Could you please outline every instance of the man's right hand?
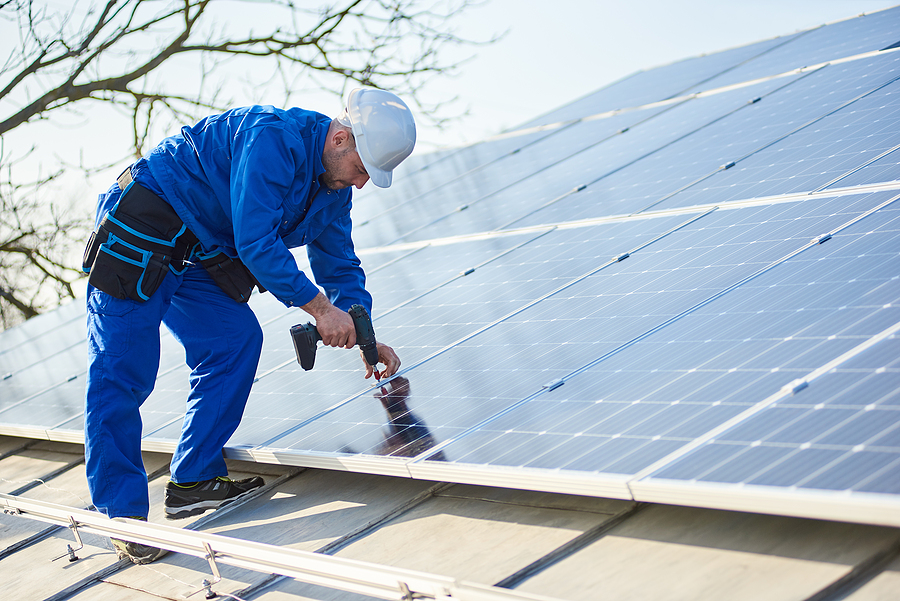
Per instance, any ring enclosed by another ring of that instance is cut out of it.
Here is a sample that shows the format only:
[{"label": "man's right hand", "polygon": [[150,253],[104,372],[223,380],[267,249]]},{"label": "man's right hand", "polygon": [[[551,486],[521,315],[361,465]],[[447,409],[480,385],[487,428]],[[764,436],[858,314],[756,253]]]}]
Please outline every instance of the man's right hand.
[{"label": "man's right hand", "polygon": [[316,322],[316,326],[323,343],[327,346],[351,349],[356,343],[356,333],[353,321],[348,312],[343,311],[336,307],[320,292],[314,299],[301,308],[314,317]]}]

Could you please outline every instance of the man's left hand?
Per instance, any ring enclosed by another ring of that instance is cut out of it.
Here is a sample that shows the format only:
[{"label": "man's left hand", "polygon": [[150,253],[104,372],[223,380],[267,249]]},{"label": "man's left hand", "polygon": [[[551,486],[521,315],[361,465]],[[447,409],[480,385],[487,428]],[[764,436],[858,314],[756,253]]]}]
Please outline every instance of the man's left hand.
[{"label": "man's left hand", "polygon": [[[376,346],[379,357],[379,362],[385,365],[384,370],[380,372],[381,378],[386,378],[395,374],[399,369],[401,362],[398,356],[391,347],[377,341]],[[365,379],[367,379],[373,376],[375,368],[367,363],[364,357],[362,359],[366,369]]]}]

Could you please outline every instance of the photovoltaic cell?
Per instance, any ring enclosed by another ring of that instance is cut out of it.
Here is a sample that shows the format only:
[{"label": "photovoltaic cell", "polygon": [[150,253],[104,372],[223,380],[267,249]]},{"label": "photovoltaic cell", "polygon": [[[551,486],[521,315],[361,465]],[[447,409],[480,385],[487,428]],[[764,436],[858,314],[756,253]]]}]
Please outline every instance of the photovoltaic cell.
[{"label": "photovoltaic cell", "polygon": [[[855,101],[834,113],[737,163],[734,167],[718,173],[709,179],[680,193],[660,204],[657,208],[694,205],[700,198],[714,197],[719,202],[815,190],[850,170],[881,154],[895,145],[900,136],[900,81],[895,81],[863,98]],[[900,54],[888,57],[894,65],[891,73],[895,79],[900,73]]]},{"label": "photovoltaic cell", "polygon": [[[590,207],[588,215],[554,213],[561,222],[580,218],[627,213],[627,208],[604,196],[584,199],[589,190],[603,188],[606,178],[640,165],[653,155],[702,129],[710,123],[745,106],[750,98],[785,85],[785,81],[765,83],[746,89],[685,101],[626,131],[575,154],[543,171],[535,178],[528,178],[476,203],[471,203],[466,211],[450,214],[446,218],[404,236],[405,241],[423,240],[442,235],[468,233],[475,224],[483,230],[505,227],[523,227],[542,220],[543,209],[532,219],[526,216],[546,205],[567,207],[576,202],[585,202]],[[588,185],[584,191],[575,192],[581,185]],[[584,125],[572,126],[575,133]]]},{"label": "photovoltaic cell", "polygon": [[793,36],[788,43],[779,46],[697,87],[696,91],[735,84],[741,82],[774,75],[798,68],[815,65],[868,52],[881,50],[898,41],[900,26],[900,7],[889,9],[825,25]]},{"label": "photovoltaic cell", "polygon": [[[659,240],[625,260],[580,281],[503,320],[414,369],[408,375],[415,400],[409,404],[438,441],[456,435],[538,391],[543,384],[572,372],[590,360],[607,353],[807,243],[813,232],[834,227],[874,205],[879,198],[876,194],[850,203],[843,199],[811,205],[772,206],[757,210],[742,209],[741,216],[712,213]],[[273,443],[279,448],[321,452],[339,452],[338,445],[371,449],[386,426],[382,410],[369,400],[362,399],[346,405]],[[393,334],[391,318],[406,318],[400,310],[378,325],[380,331]],[[470,439],[468,435],[446,450],[449,458]],[[668,443],[653,444],[658,452],[668,453]],[[440,295],[422,300],[440,302]],[[424,303],[409,310],[425,309]]]},{"label": "photovoltaic cell", "polygon": [[[455,462],[634,474],[769,396],[799,375],[826,363],[874,333],[884,321],[900,321],[900,285],[891,266],[900,251],[896,209],[879,223],[863,222],[834,237],[832,247],[816,246],[571,379],[566,384],[536,398],[443,449],[443,454]],[[833,395],[834,410],[828,410],[829,401],[813,397],[805,409],[796,408],[792,399],[784,409],[773,408],[744,423],[670,467],[665,468],[654,477],[754,483],[787,486],[826,475],[820,469],[840,470],[841,460],[863,464],[861,436],[874,445],[865,462],[872,469],[860,475],[872,491],[887,484],[880,471],[900,460],[900,449],[896,445],[900,415],[896,384],[897,347],[883,346],[880,360],[870,361],[864,374],[857,365],[848,365],[845,371],[872,388],[865,392],[866,406],[841,406],[838,399],[855,398],[850,379],[835,387],[826,381],[797,393],[796,399],[816,389]],[[862,252],[855,267],[857,277],[844,282],[829,269]],[[856,322],[830,320],[835,312],[855,310]],[[874,406],[886,406],[880,418],[856,421]],[[852,302],[838,292],[851,282],[856,293]],[[796,340],[802,343],[786,354],[794,359],[784,364],[782,350]],[[819,446],[809,444],[815,433],[825,433]],[[815,286],[813,293],[796,294],[797,288]],[[792,319],[797,312],[807,313],[806,319]],[[856,432],[856,438],[847,438],[847,428]],[[773,469],[770,482],[763,476]],[[895,301],[882,306],[885,297]],[[890,491],[897,492],[896,478]]]},{"label": "photovoltaic cell", "polygon": [[73,301],[63,305],[56,310],[39,315],[24,322],[12,328],[0,331],[0,362],[5,354],[15,351],[18,346],[24,344],[34,344],[43,338],[70,334],[68,329],[81,320],[83,324],[84,304],[80,301]]},{"label": "photovoltaic cell", "polygon": [[[511,177],[522,177],[522,173],[530,173],[529,163],[524,158],[532,146],[541,145],[545,139],[555,137],[563,130],[555,129],[490,140],[450,153],[442,160],[434,162],[404,178],[403,173],[395,173],[395,181],[390,188],[375,192],[372,185],[354,193],[352,217],[355,225],[353,233],[356,244],[367,247],[383,244],[396,238],[402,230],[409,229],[454,209],[489,191],[479,189],[480,184],[494,190]],[[525,152],[521,158],[513,156]],[[549,160],[545,157],[539,161]]]},{"label": "photovoltaic cell", "polygon": [[[899,345],[894,335],[844,362],[798,390],[744,420],[672,464],[654,473],[651,477],[706,482],[759,484],[771,486],[898,493],[900,484],[892,467],[900,464],[900,398],[897,393],[900,374]],[[891,206],[849,228],[810,253],[804,253],[784,265],[790,270],[776,269],[724,298],[735,332],[753,332],[753,307],[771,307],[762,313],[772,315],[758,337],[768,341],[768,353],[799,341],[801,350],[786,362],[765,362],[766,352],[759,352],[739,369],[788,371],[791,380],[802,377],[900,322],[900,287],[895,266],[900,252],[900,211]],[[716,303],[690,318],[695,321],[719,307]],[[756,394],[757,401],[765,400],[766,394]]]},{"label": "photovoltaic cell", "polygon": [[[898,74],[896,55],[892,54],[825,68],[797,79],[779,80],[779,87],[737,91],[745,102],[751,99],[750,90],[762,99],[716,120],[710,115],[695,131],[636,163],[599,180],[585,189],[512,224],[516,227],[595,217],[604,214],[655,210],[747,198],[747,187],[714,186],[714,182],[734,182],[732,174],[756,158],[740,159],[763,148],[813,120],[825,115],[873,88],[891,80]],[[753,173],[754,181],[769,185],[769,179],[781,184],[781,188],[768,187],[758,194],[772,193],[779,189],[795,191],[803,185],[785,185],[784,179],[795,170],[801,173],[808,163],[797,163],[802,158],[817,151],[798,143],[791,158],[781,159],[774,149]],[[841,144],[841,138],[855,139],[849,127],[826,132],[831,136],[827,151],[840,157],[856,147],[858,155],[863,152],[854,143]],[[810,168],[815,179],[799,178],[804,183],[825,183],[840,173],[840,167],[825,175],[817,175],[814,168]],[[878,113],[884,117],[884,123],[866,129],[896,129],[897,120],[886,110]],[[788,146],[801,131],[784,139],[779,149]],[[881,135],[875,135],[873,144],[885,144]],[[722,166],[738,160],[734,167],[721,172]],[[846,124],[846,120],[836,118],[833,122]],[[853,115],[852,105],[845,108]]]},{"label": "photovoltaic cell", "polygon": [[[572,173],[564,183],[550,173],[557,174],[575,157],[589,153],[618,137],[624,131],[650,121],[666,108],[656,108],[651,110],[633,112],[566,126],[544,134],[540,144],[524,146],[518,151],[467,175],[431,194],[413,210],[405,210],[398,214],[390,214],[390,222],[386,224],[381,219],[370,222],[376,231],[369,228],[360,234],[365,244],[372,245],[478,232],[490,228],[492,223],[503,223],[518,214],[525,199],[518,198],[524,194],[530,199],[539,199],[548,195],[553,196],[571,190]],[[501,199],[515,198],[512,204]],[[483,221],[485,214],[490,221]]]},{"label": "photovoltaic cell", "polygon": [[862,165],[857,169],[849,172],[824,188],[833,189],[900,180],[900,146],[894,146],[882,156]]}]

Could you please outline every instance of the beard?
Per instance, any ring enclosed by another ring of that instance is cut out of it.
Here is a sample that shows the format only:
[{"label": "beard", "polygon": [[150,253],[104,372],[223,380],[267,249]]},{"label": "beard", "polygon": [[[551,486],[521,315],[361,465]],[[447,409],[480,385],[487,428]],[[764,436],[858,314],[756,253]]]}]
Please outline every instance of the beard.
[{"label": "beard", "polygon": [[347,148],[341,151],[323,154],[322,161],[325,171],[319,178],[321,183],[328,188],[334,190],[340,190],[349,187],[351,184],[342,180],[343,170],[342,160],[347,154],[356,149]]}]

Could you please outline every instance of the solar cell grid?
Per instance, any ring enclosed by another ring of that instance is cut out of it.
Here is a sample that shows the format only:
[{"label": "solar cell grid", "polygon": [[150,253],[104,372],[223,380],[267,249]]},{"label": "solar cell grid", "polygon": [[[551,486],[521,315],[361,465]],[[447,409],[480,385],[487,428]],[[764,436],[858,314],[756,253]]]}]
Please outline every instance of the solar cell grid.
[{"label": "solar cell grid", "polygon": [[[866,228],[875,226],[879,234],[846,233],[833,247],[816,246],[766,273],[572,377],[565,385],[543,394],[449,445],[443,453],[453,461],[525,467],[547,466],[565,456],[570,462],[555,467],[564,469],[634,473],[779,390],[782,386],[857,345],[862,337],[853,333],[852,326],[811,335],[803,330],[813,323],[791,319],[790,314],[802,311],[822,319],[849,302],[827,278],[817,290],[809,287],[819,277],[831,273],[830,267],[859,252],[854,248],[844,251],[845,245],[864,244],[869,252],[856,264],[855,300],[860,310],[873,315],[885,310],[882,305],[868,306],[868,294],[892,285],[894,274],[888,267],[897,257],[884,247],[898,237],[890,217],[887,224],[865,223]],[[575,408],[574,417],[558,425],[542,425],[537,432],[516,425],[529,410],[548,415],[567,405]],[[527,454],[529,437],[556,441],[553,452]],[[511,446],[521,449],[518,455],[503,453],[504,460],[490,457],[490,453]],[[806,286],[806,294],[784,295],[783,287]],[[772,307],[771,299],[789,298],[785,307]],[[867,333],[873,326],[860,316],[861,330]],[[662,298],[655,305],[664,316],[668,313]],[[782,266],[795,267],[799,261],[805,269],[781,271]],[[555,299],[547,299],[535,308],[543,309]],[[804,347],[798,358],[795,340]],[[864,220],[854,227],[865,233]],[[875,195],[869,202],[885,199],[885,195]],[[605,336],[607,328],[592,328]],[[661,246],[677,237],[657,242]],[[798,273],[807,276],[797,283]]]},{"label": "solar cell grid", "polygon": [[833,189],[900,180],[900,146],[894,146],[882,155],[841,176],[821,188],[825,189]]},{"label": "solar cell grid", "polygon": [[762,77],[771,76],[801,67],[816,65],[863,53],[881,50],[896,42],[900,28],[900,8],[895,7],[889,9],[825,25],[793,36],[789,43],[779,46],[712,80],[705,82],[694,91],[729,85]]},{"label": "solar cell grid", "polygon": [[[657,241],[621,263],[610,266],[475,335],[412,370],[408,376],[416,393],[416,409],[440,441],[460,433],[540,389],[543,384],[578,369],[588,357],[599,357],[647,331],[808,242],[812,233],[847,221],[849,217],[875,205],[878,195],[849,203],[843,198],[813,205],[797,204],[731,212],[713,213]],[[352,430],[362,440],[382,418],[370,402],[354,401],[277,441],[278,447],[322,452],[339,444],[327,434],[337,428],[341,444],[359,448],[367,446],[346,438]],[[378,330],[405,341],[400,320],[415,312],[416,330],[433,318],[451,323],[454,312],[463,317],[466,306],[451,310],[441,296],[442,291],[473,301],[482,308],[486,302],[460,290],[443,290],[380,321]],[[671,442],[653,443],[654,451],[649,455],[639,452],[629,461],[668,453]],[[419,316],[429,303],[439,304],[444,311]],[[625,442],[614,442],[612,449]],[[453,327],[447,322],[441,328]]]},{"label": "solar cell grid", "polygon": [[[393,240],[382,231],[377,240],[380,245],[400,240],[406,241],[483,231],[511,219],[536,199],[566,192],[573,187],[571,179],[561,183],[558,176],[559,169],[579,155],[604,145],[621,136],[623,131],[651,121],[668,107],[632,112],[595,120],[590,120],[567,126],[545,136],[538,142],[484,168],[466,175],[429,198],[426,205],[415,211],[411,211],[392,225],[390,231],[395,233]],[[372,241],[371,232],[366,239]]]},{"label": "solar cell grid", "polygon": [[531,173],[530,161],[549,161],[548,157],[533,157],[526,151],[546,138],[560,135],[565,130],[550,130],[487,141],[452,154],[421,172],[404,185],[402,176],[397,175],[397,182],[384,192],[364,189],[354,196],[352,215],[355,225],[353,236],[358,246],[375,246],[389,242],[405,231],[432,220],[503,185],[507,181]]},{"label": "solar cell grid", "polygon": [[[718,173],[709,179],[680,193],[657,206],[661,208],[693,205],[700,199],[716,198],[720,202],[814,190],[875,157],[894,146],[900,134],[900,120],[896,116],[900,110],[900,82],[894,82],[824,118],[816,123],[740,161],[732,168]],[[891,59],[900,68],[900,54]]]},{"label": "solar cell grid", "polygon": [[69,327],[74,323],[83,320],[84,308],[83,302],[77,301],[71,301],[52,311],[37,316],[9,329],[0,331],[0,356],[16,349],[18,345],[26,343],[30,344],[46,336],[51,336]]},{"label": "solar cell grid", "polygon": [[[752,87],[683,102],[620,135],[608,139],[577,153],[541,172],[538,178],[525,178],[519,183],[469,206],[465,212],[451,214],[441,221],[403,236],[404,241],[422,240],[443,235],[458,234],[503,227],[520,227],[542,223],[560,222],[588,217],[626,213],[630,210],[604,194],[588,197],[587,192],[599,188],[605,189],[605,181],[610,175],[638,168],[652,155],[703,128],[720,118],[746,106],[753,97],[784,86],[787,82],[779,80]],[[589,184],[586,190],[567,196],[576,186]],[[584,212],[562,209],[573,205],[587,207]],[[800,112],[810,111],[806,103],[797,103]],[[539,211],[532,217],[526,217],[550,202],[550,208]],[[556,221],[549,221],[545,216],[549,209]],[[757,122],[752,130],[755,134],[760,126]],[[571,130],[577,134],[579,125]]]},{"label": "solar cell grid", "polygon": [[[747,187],[715,186],[715,182],[730,183],[735,181],[732,173],[739,171],[744,163],[741,158],[774,142],[785,135],[866,92],[897,77],[896,55],[874,57],[863,61],[831,66],[795,79],[777,81],[777,86],[765,88],[754,87],[742,92],[745,100],[751,98],[750,90],[762,97],[761,101],[743,107],[720,120],[708,118],[693,133],[623,169],[599,180],[582,191],[513,224],[517,227],[595,217],[599,215],[663,209],[746,198],[751,191]],[[813,151],[799,142],[792,160],[777,151],[793,143],[793,135],[787,137],[782,145],[774,147],[763,167],[754,172],[755,181],[764,183],[782,173],[782,178],[796,168],[801,172],[805,165],[795,160],[803,153]],[[789,191],[800,189],[810,191],[840,174],[839,160],[825,175],[813,173],[813,178],[800,178],[808,187],[788,181],[782,188]],[[842,138],[866,140],[866,133],[844,130],[831,130],[830,146],[825,147],[833,154],[840,155],[847,152],[850,145],[841,142]],[[884,110],[881,128],[891,131],[897,126],[890,110]],[[732,161],[738,161],[737,165],[725,171],[719,169]],[[675,191],[700,182],[673,196]],[[766,192],[781,192],[770,188]]]},{"label": "solar cell grid", "polygon": [[[4,410],[49,388],[65,382],[72,377],[84,374],[86,370],[86,341],[72,347],[66,352],[60,353],[32,363],[14,372],[11,376],[0,379],[0,421]],[[35,419],[39,417],[39,413],[34,415]]]},{"label": "solar cell grid", "polygon": [[[900,461],[900,447],[896,436],[900,423],[898,339],[894,335],[849,359],[786,398],[743,421],[670,466],[661,469],[652,477],[710,482],[757,484],[814,488],[845,488],[874,492],[898,492],[898,481],[889,482],[890,467]],[[814,322],[780,318],[782,338],[771,341],[777,345],[790,338],[806,338],[829,350],[812,363],[826,364],[849,346],[857,346],[900,322],[900,291],[895,268],[900,242],[896,210],[884,210],[876,215],[882,223],[862,221],[836,236],[821,248],[829,254],[823,259],[801,256],[791,261],[804,266],[808,280],[822,280],[819,289],[795,295],[790,305],[822,318]],[[747,287],[742,306],[760,306],[760,296],[774,296],[782,282],[771,285],[765,277]],[[828,269],[830,263],[846,263],[854,267],[852,279]],[[851,287],[856,291],[853,302],[828,291]],[[788,369],[796,379],[810,372],[809,366]],[[743,320],[743,331],[750,331],[753,324]],[[835,314],[849,311],[842,319],[835,319]],[[735,291],[733,302],[744,291]],[[844,341],[837,349],[833,341]],[[772,336],[774,327],[763,334]]]},{"label": "solar cell grid", "polygon": [[67,420],[79,415],[83,412],[83,404],[85,380],[83,368],[81,372],[72,372],[63,380],[46,379],[39,384],[2,389],[0,395],[4,399],[0,408],[0,424],[50,429]]},{"label": "solar cell grid", "polygon": [[17,346],[14,352],[0,353],[0,378],[6,379],[15,377],[16,373],[42,362],[53,361],[66,355],[74,355],[74,361],[85,358],[84,343],[86,335],[82,320],[77,324],[61,328],[57,336],[43,337],[32,344],[23,343]]}]

